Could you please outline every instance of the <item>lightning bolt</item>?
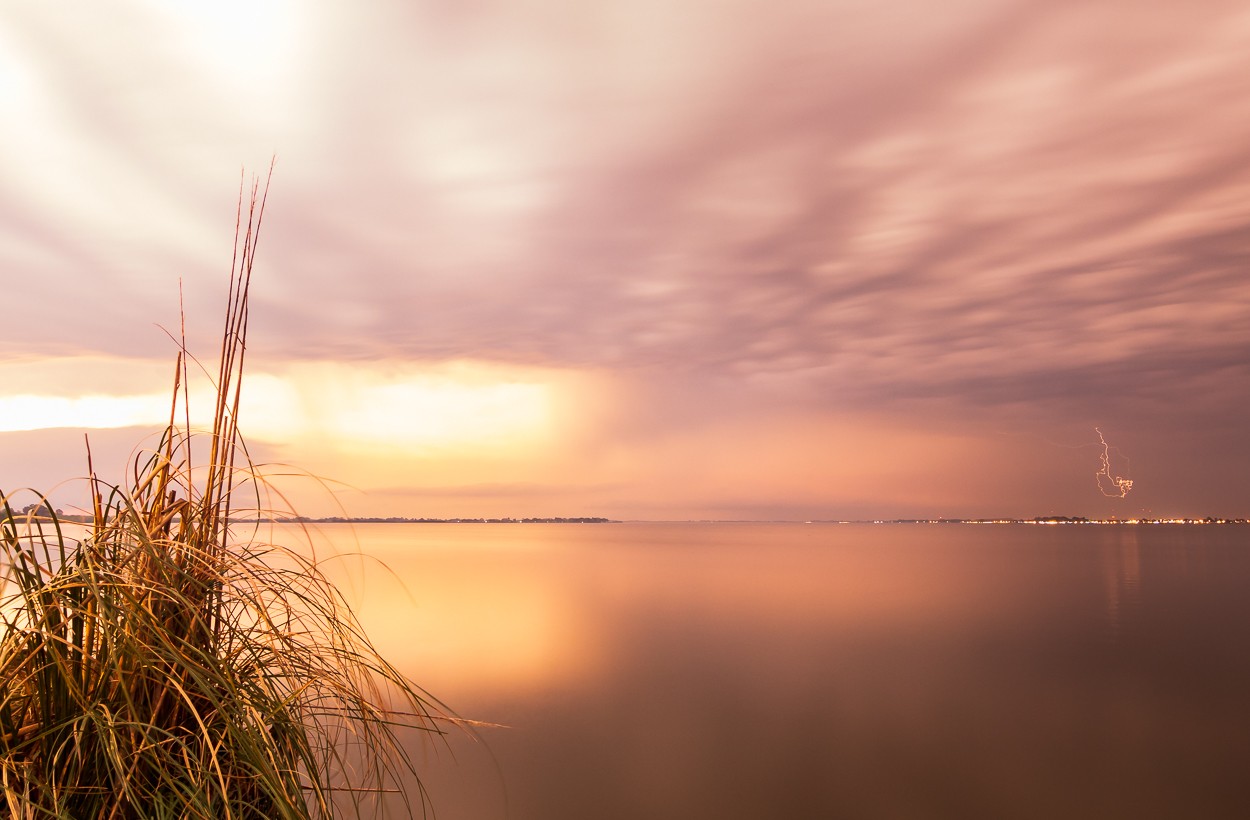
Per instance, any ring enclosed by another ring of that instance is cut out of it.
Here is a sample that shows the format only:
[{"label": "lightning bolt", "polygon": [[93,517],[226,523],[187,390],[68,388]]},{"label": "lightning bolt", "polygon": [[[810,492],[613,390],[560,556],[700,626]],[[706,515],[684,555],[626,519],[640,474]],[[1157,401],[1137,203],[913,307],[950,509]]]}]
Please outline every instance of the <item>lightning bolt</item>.
[{"label": "lightning bolt", "polygon": [[1111,470],[1111,463],[1110,448],[1101,430],[1097,426],[1096,429],[1103,449],[1100,458],[1101,466],[1096,475],[1096,481],[1101,493],[1106,497],[1117,498],[1124,498],[1132,488],[1133,480],[1117,475],[1113,476]]}]

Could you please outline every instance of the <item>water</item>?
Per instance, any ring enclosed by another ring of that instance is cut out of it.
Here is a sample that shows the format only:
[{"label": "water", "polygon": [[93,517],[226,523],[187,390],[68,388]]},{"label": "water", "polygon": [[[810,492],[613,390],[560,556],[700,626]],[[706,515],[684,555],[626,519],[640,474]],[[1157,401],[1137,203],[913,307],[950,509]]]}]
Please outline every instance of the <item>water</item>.
[{"label": "water", "polygon": [[[1250,527],[1048,527],[1017,525],[606,524],[602,525],[360,525],[353,530],[362,551],[388,566],[350,559],[337,569],[383,653],[466,717],[503,725],[453,737],[449,751],[418,748],[438,815],[449,820],[830,818],[1100,818],[1248,816],[1250,802],[1243,775],[1250,756]],[[320,535],[348,550],[354,537],[346,526],[324,526]]]}]

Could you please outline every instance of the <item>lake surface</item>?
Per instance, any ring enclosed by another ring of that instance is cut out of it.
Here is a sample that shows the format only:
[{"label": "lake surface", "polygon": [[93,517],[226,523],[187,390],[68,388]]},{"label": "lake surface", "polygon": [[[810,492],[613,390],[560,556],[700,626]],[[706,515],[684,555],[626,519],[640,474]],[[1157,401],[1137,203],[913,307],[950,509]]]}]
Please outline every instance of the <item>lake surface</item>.
[{"label": "lake surface", "polygon": [[358,547],[374,560],[345,559],[334,569],[384,654],[464,717],[501,725],[451,737],[449,748],[415,744],[438,816],[450,820],[685,820],[749,818],[1103,818],[1250,816],[1250,526],[811,525],[626,523],[590,525],[323,525],[316,536],[345,551]]}]

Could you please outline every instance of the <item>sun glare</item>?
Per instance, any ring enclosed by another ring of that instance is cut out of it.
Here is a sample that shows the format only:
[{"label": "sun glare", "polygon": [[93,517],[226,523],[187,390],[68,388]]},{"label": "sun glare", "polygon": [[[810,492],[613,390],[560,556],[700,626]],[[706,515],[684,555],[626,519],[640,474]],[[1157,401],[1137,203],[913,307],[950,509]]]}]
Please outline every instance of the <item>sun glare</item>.
[{"label": "sun glare", "polygon": [[92,395],[72,397],[24,394],[0,397],[0,432],[28,431],[53,428],[85,428],[94,429],[152,425],[168,418],[168,396],[155,394],[124,396]]},{"label": "sun glare", "polygon": [[511,447],[543,437],[550,426],[553,400],[550,387],[534,374],[515,373],[503,368],[452,366],[423,371],[389,373],[326,364],[297,366],[281,381],[261,387],[246,410],[249,429],[277,440],[317,437],[346,449],[418,451]]},{"label": "sun glare", "polygon": [[441,444],[500,443],[533,433],[542,426],[548,413],[541,386],[522,384],[468,385],[426,382],[375,385],[337,403],[329,420],[330,429],[340,438],[384,445],[405,445],[409,447],[431,447]]},{"label": "sun glare", "polygon": [[[346,451],[428,452],[433,451],[511,450],[545,440],[553,424],[555,390],[552,380],[540,373],[485,365],[447,365],[418,370],[389,371],[331,363],[302,363],[277,373],[257,373],[247,376],[240,415],[243,432],[249,440],[285,444],[309,441]],[[156,391],[109,395],[99,390],[77,395],[62,386],[76,383],[71,378],[58,385],[32,384],[19,394],[0,397],[0,433],[58,428],[158,427],[169,421],[170,394]],[[212,407],[211,386],[196,383],[190,392],[191,426],[204,427]],[[126,362],[114,363],[120,374],[126,370]]]}]

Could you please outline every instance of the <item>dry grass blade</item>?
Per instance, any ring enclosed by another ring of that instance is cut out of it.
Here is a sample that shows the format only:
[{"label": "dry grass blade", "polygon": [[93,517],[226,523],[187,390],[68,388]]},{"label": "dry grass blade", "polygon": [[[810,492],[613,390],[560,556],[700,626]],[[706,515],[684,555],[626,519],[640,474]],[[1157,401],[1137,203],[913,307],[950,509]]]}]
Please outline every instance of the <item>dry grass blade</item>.
[{"label": "dry grass blade", "polygon": [[301,552],[239,538],[230,528],[235,494],[262,486],[239,435],[237,420],[246,337],[250,278],[264,206],[264,192],[253,183],[245,219],[242,196],[206,463],[192,466],[191,431],[178,424],[180,404],[185,412],[187,367],[185,344],[177,359],[169,423],[158,448],[136,462],[128,486],[109,486],[96,479],[90,462],[91,522],[70,526],[49,509],[23,514],[0,492],[0,595],[0,818],[140,818],[319,818],[376,815],[380,795],[417,783],[408,814],[425,813],[427,803],[401,739],[410,727],[436,733],[443,713],[429,697],[375,651],[339,592]]}]

